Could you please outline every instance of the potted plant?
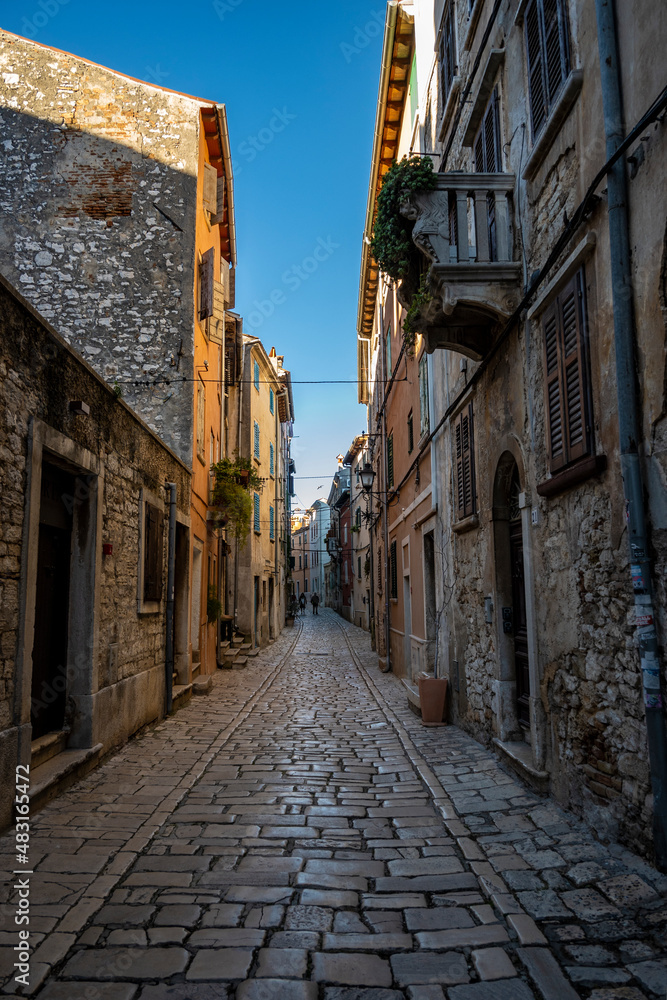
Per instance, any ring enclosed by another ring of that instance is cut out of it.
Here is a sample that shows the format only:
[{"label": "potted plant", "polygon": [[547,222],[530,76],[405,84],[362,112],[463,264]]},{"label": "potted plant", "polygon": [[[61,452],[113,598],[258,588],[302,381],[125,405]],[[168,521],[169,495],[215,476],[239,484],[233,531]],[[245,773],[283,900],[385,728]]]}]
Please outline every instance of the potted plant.
[{"label": "potted plant", "polygon": [[216,526],[221,527],[227,526],[234,537],[244,544],[250,530],[253,508],[250,493],[262,488],[263,483],[249,460],[237,457],[233,459],[225,458],[212,467],[214,475],[214,482],[211,501],[211,506],[217,509],[218,515]]},{"label": "potted plant", "polygon": [[215,623],[219,618],[223,610],[222,605],[218,597],[217,587],[210,585],[208,589],[207,604],[207,619],[209,624]]}]

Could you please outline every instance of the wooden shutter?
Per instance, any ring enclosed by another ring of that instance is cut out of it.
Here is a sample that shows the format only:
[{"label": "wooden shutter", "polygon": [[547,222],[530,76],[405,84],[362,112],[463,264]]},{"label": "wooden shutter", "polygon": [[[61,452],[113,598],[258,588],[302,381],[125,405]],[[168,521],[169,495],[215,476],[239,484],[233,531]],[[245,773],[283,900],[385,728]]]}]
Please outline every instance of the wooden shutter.
[{"label": "wooden shutter", "polygon": [[254,425],[254,457],[259,459],[260,455],[260,429],[259,425],[255,420]]},{"label": "wooden shutter", "polygon": [[275,540],[275,514],[274,507],[270,505],[269,509],[270,533],[270,540]]},{"label": "wooden shutter", "polygon": [[462,519],[475,513],[476,500],[475,493],[474,445],[473,422],[473,407],[471,402],[466,409],[460,414],[455,423],[455,454],[457,505],[458,518]]},{"label": "wooden shutter", "polygon": [[440,45],[440,67],[441,111],[444,109],[454,77],[456,69],[454,11],[454,1],[450,0],[444,16]]},{"label": "wooden shutter", "polygon": [[392,541],[390,545],[390,597],[396,599],[398,594],[397,579],[397,546],[396,541]]},{"label": "wooden shutter", "polygon": [[590,453],[592,444],[590,410],[590,393],[585,344],[585,308],[583,287],[583,271],[575,275],[545,312],[542,322],[544,334],[547,435],[550,472],[554,473],[567,464]]},{"label": "wooden shutter", "polygon": [[567,462],[565,446],[562,380],[562,375],[560,362],[558,301],[556,299],[543,315],[543,322],[545,357],[547,437],[548,445],[549,464],[552,472],[556,471]]},{"label": "wooden shutter", "polygon": [[217,214],[217,185],[218,177],[216,168],[210,164],[204,163],[203,186],[203,207],[213,215]]},{"label": "wooden shutter", "polygon": [[544,36],[544,45],[547,104],[551,106],[559,92],[567,74],[567,41],[565,27],[565,16],[562,7],[562,0],[543,0]]},{"label": "wooden shutter", "polygon": [[225,211],[225,189],[226,181],[224,173],[216,179],[216,210],[211,219],[211,225],[218,225],[223,223]]},{"label": "wooden shutter", "polygon": [[214,249],[211,248],[202,255],[202,260],[199,267],[200,287],[200,301],[199,320],[210,317],[213,313],[214,264],[215,262],[215,256]]},{"label": "wooden shutter", "polygon": [[392,487],[394,483],[394,459],[393,438],[393,434],[390,434],[387,439],[387,487],[388,489]]},{"label": "wooden shutter", "polygon": [[547,109],[544,79],[544,66],[542,36],[540,17],[540,0],[531,0],[526,9],[525,18],[526,49],[527,53],[530,106],[533,137],[537,135],[544,124],[547,114]]},{"label": "wooden shutter", "polygon": [[144,527],[145,532],[144,547],[144,601],[160,601],[162,596],[163,517],[163,513],[160,509],[146,501]]}]

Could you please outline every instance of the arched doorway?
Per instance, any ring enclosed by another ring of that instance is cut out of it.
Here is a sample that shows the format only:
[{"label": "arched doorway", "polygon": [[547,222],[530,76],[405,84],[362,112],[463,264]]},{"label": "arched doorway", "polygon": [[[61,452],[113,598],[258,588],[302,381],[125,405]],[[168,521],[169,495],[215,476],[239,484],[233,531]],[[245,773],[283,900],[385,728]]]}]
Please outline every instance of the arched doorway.
[{"label": "arched doorway", "polygon": [[525,495],[517,462],[511,452],[505,451],[499,460],[494,483],[493,504],[496,592],[498,615],[498,671],[497,692],[498,729],[501,740],[530,739],[531,717],[531,696],[529,638],[524,561],[524,519]]}]

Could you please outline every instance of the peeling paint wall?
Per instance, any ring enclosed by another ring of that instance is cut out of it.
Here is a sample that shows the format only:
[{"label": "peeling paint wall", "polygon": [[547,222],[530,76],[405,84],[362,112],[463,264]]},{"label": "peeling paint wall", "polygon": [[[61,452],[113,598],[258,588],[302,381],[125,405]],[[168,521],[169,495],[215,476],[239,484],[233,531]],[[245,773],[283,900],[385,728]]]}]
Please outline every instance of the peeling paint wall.
[{"label": "peeling paint wall", "polygon": [[124,398],[186,463],[192,460],[192,383],[136,387],[127,383],[177,373],[191,378],[193,369],[194,246],[200,102],[140,82],[0,30],[0,270],[111,385],[118,382]]}]

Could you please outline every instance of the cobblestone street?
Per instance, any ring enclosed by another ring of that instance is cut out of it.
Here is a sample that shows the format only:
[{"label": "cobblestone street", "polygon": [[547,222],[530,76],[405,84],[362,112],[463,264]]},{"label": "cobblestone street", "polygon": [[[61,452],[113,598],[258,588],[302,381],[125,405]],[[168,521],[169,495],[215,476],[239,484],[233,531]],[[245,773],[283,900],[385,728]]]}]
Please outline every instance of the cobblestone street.
[{"label": "cobblestone street", "polygon": [[[15,891],[3,897],[0,961],[4,993],[58,1000],[210,1000],[227,997],[242,1000],[535,1000],[638,1000],[666,995],[667,878],[617,845],[601,846],[583,824],[528,791],[499,766],[493,754],[455,728],[425,729],[407,707],[404,690],[395,677],[378,673],[367,635],[323,608],[319,617],[305,616],[243,670],[218,672],[210,697],[198,699],[127,746],[33,818],[31,845],[31,986],[15,991]],[[16,882],[12,832],[0,840],[4,885]]]}]

